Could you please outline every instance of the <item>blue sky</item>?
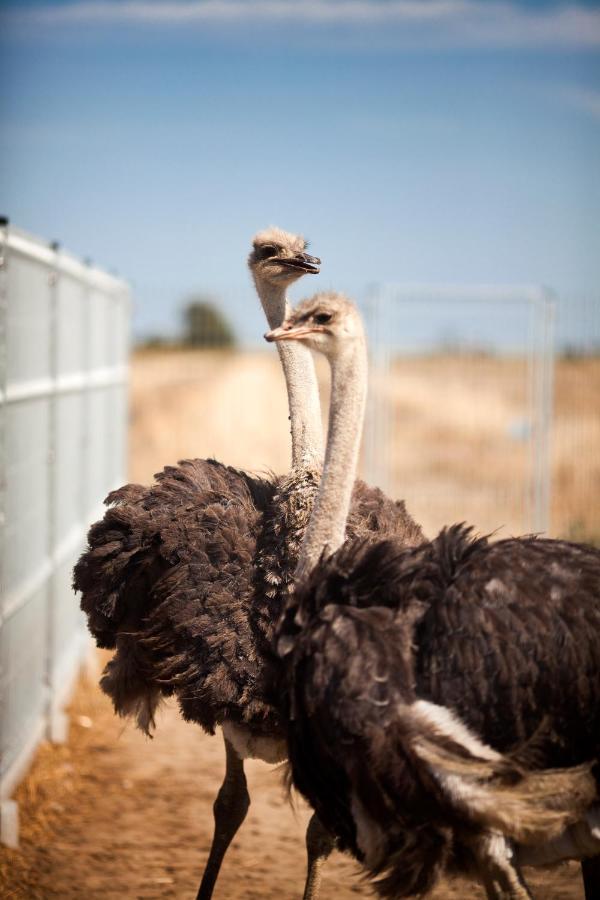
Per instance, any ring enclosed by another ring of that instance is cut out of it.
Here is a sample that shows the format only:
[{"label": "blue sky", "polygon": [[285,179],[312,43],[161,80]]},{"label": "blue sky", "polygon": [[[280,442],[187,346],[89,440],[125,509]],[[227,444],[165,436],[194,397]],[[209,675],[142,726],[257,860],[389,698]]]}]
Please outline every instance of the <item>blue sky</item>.
[{"label": "blue sky", "polygon": [[560,292],[600,294],[600,6],[592,3],[528,3],[469,0],[239,0],[3,3],[0,12],[1,137],[0,204],[14,223],[127,276],[135,286],[137,333],[173,331],[182,297],[196,290],[220,294],[231,309],[245,303],[247,332],[261,330],[245,267],[250,235],[271,222],[306,234],[323,260],[322,274],[307,289],[337,287],[357,295],[369,282],[544,282]]}]

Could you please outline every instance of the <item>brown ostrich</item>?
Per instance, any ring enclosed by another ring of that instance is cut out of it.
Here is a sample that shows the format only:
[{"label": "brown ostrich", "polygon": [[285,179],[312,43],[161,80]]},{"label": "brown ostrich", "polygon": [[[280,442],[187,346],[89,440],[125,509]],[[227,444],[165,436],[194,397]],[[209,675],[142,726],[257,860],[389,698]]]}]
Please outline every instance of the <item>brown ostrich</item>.
[{"label": "brown ostrich", "polygon": [[332,401],[323,477],[298,563],[297,584],[278,627],[278,652],[282,658],[289,755],[294,783],[307,798],[326,827],[362,862],[381,896],[392,898],[425,894],[445,868],[476,874],[493,900],[530,897],[518,867],[583,858],[586,897],[599,897],[600,807],[596,778],[600,753],[600,550],[572,543],[528,537],[493,542],[473,536],[462,524],[444,530],[432,541],[408,549],[393,538],[377,542],[344,540],[362,427],[367,371],[364,332],[356,308],[341,295],[323,294],[305,302],[267,339],[302,342],[327,356],[332,369]]},{"label": "brown ostrich", "polygon": [[[292,441],[292,467],[289,475],[265,481],[212,460],[187,460],[158,474],[152,486],[128,485],[109,495],[106,516],[89,530],[89,545],[75,569],[74,587],[82,593],[81,604],[99,646],[117,648],[100,684],[121,716],[133,716],[144,731],[151,732],[159,698],[175,694],[185,718],[212,733],[220,724],[225,738],[226,774],[214,805],[215,825],[213,841],[198,896],[202,900],[210,898],[227,848],[250,806],[242,760],[252,756],[272,763],[285,759],[286,749],[276,687],[278,662],[271,649],[274,623],[292,586],[299,548],[317,488],[322,456],[322,436],[317,384],[310,350],[297,343],[279,348],[288,390]],[[256,235],[248,263],[271,328],[280,324],[286,314],[286,287],[304,274],[318,272],[319,260],[307,254],[304,239],[274,228]],[[408,546],[424,540],[402,503],[393,503],[380,492],[357,481],[348,528],[352,537],[393,535]],[[305,898],[317,896],[319,864],[329,848],[329,840],[314,818],[307,832],[308,871]]]}]

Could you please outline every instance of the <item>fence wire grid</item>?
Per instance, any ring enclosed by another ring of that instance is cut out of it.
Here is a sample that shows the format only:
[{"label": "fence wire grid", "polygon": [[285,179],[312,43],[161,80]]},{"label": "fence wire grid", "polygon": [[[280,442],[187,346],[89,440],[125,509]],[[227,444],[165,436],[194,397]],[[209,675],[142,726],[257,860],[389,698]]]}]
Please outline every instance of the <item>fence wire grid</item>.
[{"label": "fence wire grid", "polygon": [[365,301],[371,345],[371,381],[369,413],[364,448],[366,479],[381,485],[393,496],[402,497],[430,536],[448,523],[465,520],[482,532],[494,532],[498,537],[533,532],[596,541],[600,535],[600,417],[597,410],[600,385],[600,319],[598,303],[588,300],[558,301],[550,291],[535,287],[389,285],[374,287]]},{"label": "fence wire grid", "polygon": [[71,588],[72,568],[83,547],[88,524],[99,516],[101,499],[124,479],[125,467],[130,300],[128,284],[6,225],[0,229],[0,503],[2,538],[2,599],[0,610],[0,799],[9,799],[41,737],[60,738],[64,728],[63,708],[89,643],[83,618]]}]

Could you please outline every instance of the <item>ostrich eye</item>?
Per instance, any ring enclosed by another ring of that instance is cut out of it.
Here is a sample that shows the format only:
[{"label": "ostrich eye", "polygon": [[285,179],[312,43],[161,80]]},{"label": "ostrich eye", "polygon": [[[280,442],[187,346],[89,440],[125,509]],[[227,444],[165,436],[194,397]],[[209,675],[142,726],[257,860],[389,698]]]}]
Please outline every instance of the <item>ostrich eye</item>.
[{"label": "ostrich eye", "polygon": [[324,313],[319,313],[314,316],[314,321],[318,324],[326,324],[332,320],[332,314]]},{"label": "ostrich eye", "polygon": [[258,255],[261,260],[264,260],[277,255],[279,248],[274,245],[265,245],[259,251]]}]

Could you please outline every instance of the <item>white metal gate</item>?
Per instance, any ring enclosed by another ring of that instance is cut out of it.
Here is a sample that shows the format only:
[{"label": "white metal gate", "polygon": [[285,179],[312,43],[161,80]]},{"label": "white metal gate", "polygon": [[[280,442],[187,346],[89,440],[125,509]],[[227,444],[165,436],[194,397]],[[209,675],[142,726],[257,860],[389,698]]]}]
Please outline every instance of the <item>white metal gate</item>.
[{"label": "white metal gate", "polygon": [[[125,479],[127,368],[130,297],[127,284],[3,223],[0,227],[0,505],[2,537],[2,603],[0,609],[0,781],[2,802],[8,800],[42,735],[60,741],[65,724],[62,712],[83,655],[89,645],[78,603],[71,589],[71,570],[82,548],[89,523],[99,516],[99,500]],[[6,825],[15,811],[12,804],[3,802],[3,832],[14,840],[14,828]]]},{"label": "white metal gate", "polygon": [[404,498],[411,512],[422,524],[431,537],[445,524],[465,520],[483,532],[500,530],[500,534],[548,531],[550,491],[549,449],[552,402],[554,298],[548,291],[537,287],[443,286],[378,286],[371,291],[367,304],[372,359],[369,416],[365,445],[366,479],[385,488],[390,495]]}]

